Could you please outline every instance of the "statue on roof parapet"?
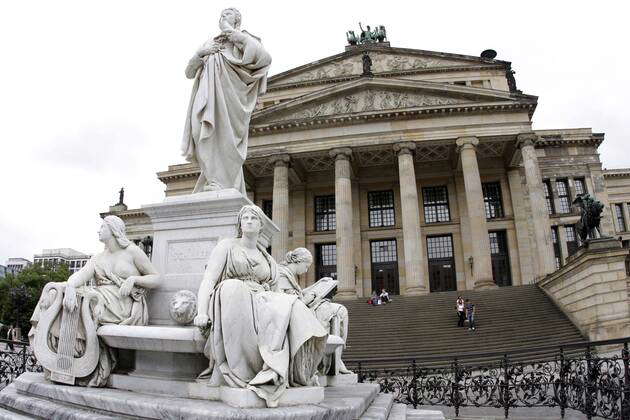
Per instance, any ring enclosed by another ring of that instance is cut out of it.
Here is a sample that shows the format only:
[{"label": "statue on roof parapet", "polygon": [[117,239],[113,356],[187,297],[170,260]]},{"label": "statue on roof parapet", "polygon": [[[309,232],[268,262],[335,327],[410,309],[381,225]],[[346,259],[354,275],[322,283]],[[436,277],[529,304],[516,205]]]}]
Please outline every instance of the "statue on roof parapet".
[{"label": "statue on roof parapet", "polygon": [[354,30],[350,30],[346,32],[348,44],[352,46],[359,45],[367,44],[386,43],[387,39],[386,30],[384,25],[376,25],[372,31],[371,26],[367,25],[365,30],[359,21],[360,35],[357,37]]}]

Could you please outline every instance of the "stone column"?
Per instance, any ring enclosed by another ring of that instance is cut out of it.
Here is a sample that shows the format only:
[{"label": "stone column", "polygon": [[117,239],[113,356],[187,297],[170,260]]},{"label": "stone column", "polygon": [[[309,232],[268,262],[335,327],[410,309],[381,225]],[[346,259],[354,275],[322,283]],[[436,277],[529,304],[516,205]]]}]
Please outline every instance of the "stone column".
[{"label": "stone column", "polygon": [[429,292],[423,270],[423,251],[420,221],[418,194],[415,172],[413,154],[415,143],[411,142],[394,144],[394,151],[397,152],[401,201],[403,236],[405,262],[405,295],[416,295],[425,294]]},{"label": "stone column", "polygon": [[476,290],[482,290],[497,287],[493,279],[491,261],[490,248],[483,195],[481,182],[475,148],[480,141],[475,137],[460,137],[456,142],[460,155],[462,169],[463,173],[467,207],[470,226],[472,248],[474,288]]},{"label": "stone column", "polygon": [[519,168],[512,168],[507,171],[510,192],[514,214],[514,222],[517,234],[516,235],[518,246],[519,265],[521,274],[522,284],[534,284],[536,259],[532,254],[535,247],[532,246],[533,238],[530,237],[528,224],[529,222],[526,210],[526,199],[522,185],[521,174]]},{"label": "stone column", "polygon": [[289,174],[288,174],[290,158],[287,154],[272,155],[270,160],[274,167],[274,171],[272,219],[280,231],[273,236],[272,241],[272,256],[278,262],[283,261],[286,253],[289,249]]},{"label": "stone column", "polygon": [[339,299],[350,299],[356,297],[355,274],[353,256],[353,224],[352,191],[351,181],[352,173],[351,161],[352,152],[350,148],[336,148],[329,152],[330,156],[335,158],[335,195],[336,217],[336,236],[337,268],[338,292],[336,296]]},{"label": "stone column", "polygon": [[541,174],[534,145],[537,137],[534,133],[518,134],[517,139],[521,152],[531,207],[532,219],[532,223],[535,239],[536,249],[536,253],[538,261],[538,270],[536,277],[541,278],[554,271],[555,271],[555,265],[553,247],[550,228],[549,214],[546,205]]}]

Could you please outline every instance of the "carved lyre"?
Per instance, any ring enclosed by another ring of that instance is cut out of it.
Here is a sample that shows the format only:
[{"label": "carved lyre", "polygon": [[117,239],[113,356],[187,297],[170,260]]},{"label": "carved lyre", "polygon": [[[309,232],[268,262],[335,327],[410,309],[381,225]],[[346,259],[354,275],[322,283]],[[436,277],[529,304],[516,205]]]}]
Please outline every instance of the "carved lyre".
[{"label": "carved lyre", "polygon": [[[41,301],[47,304],[40,304],[40,313],[33,347],[36,358],[43,367],[50,371],[50,377],[52,381],[74,385],[76,378],[84,377],[93,372],[97,365],[99,356],[99,343],[96,331],[97,327],[90,310],[90,303],[92,299],[99,299],[96,294],[81,295],[77,293],[77,307],[71,312],[62,306],[66,283],[49,283],[43,288]],[[85,328],[85,352],[79,357],[74,357],[75,347],[79,326],[79,316]],[[58,343],[56,352],[50,348],[48,337],[54,322],[61,312]]]}]

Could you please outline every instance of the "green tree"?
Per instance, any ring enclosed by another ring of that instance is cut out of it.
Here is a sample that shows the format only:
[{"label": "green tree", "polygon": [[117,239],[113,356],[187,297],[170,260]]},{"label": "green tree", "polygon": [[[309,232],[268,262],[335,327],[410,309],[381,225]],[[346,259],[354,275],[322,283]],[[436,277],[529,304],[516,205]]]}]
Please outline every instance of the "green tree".
[{"label": "green tree", "polygon": [[26,335],[30,328],[30,318],[38,302],[42,290],[46,283],[51,282],[62,282],[67,280],[70,274],[68,267],[64,264],[54,267],[35,265],[24,269],[16,275],[9,274],[0,279],[0,323],[6,326],[17,323],[21,329],[22,335],[22,339],[26,339]]}]

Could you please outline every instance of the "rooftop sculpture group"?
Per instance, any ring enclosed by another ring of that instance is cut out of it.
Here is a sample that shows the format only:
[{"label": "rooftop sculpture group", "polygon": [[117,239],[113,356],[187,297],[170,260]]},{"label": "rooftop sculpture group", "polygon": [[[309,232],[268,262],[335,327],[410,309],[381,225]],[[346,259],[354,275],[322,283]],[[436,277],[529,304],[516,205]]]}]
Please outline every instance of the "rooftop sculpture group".
[{"label": "rooftop sculpture group", "polygon": [[354,30],[350,30],[346,32],[347,40],[350,46],[351,45],[370,44],[387,42],[387,37],[386,30],[384,25],[378,25],[372,30],[368,24],[365,30],[359,22],[360,33],[359,31],[359,37],[357,37]]}]

